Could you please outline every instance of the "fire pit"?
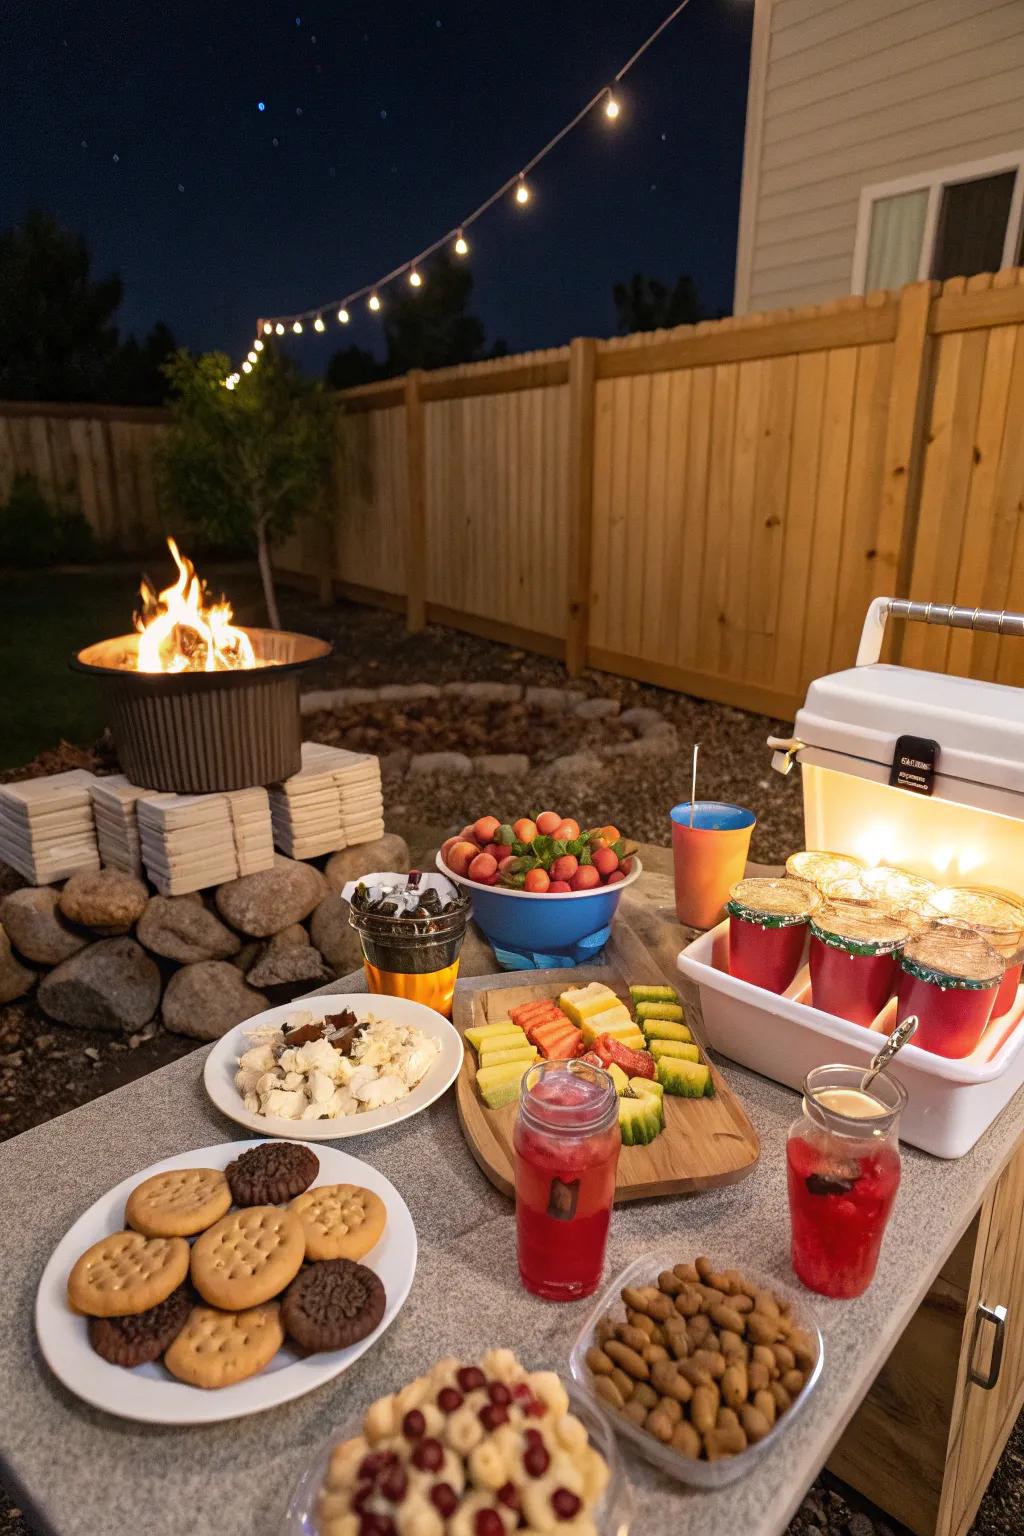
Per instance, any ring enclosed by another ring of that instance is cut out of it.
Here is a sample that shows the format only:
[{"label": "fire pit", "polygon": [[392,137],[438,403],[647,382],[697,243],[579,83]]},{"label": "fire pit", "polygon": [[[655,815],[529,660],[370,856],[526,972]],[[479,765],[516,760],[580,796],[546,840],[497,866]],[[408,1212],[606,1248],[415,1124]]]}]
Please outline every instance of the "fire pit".
[{"label": "fire pit", "polygon": [[299,710],[299,671],[330,654],[330,643],[285,631],[234,627],[229,603],[211,601],[195,567],[167,540],[180,574],[175,585],[158,592],[144,578],[141,589],[142,606],[135,618],[137,632],[94,643],[70,658],[74,669],[99,678],[122,769],[132,782],[146,788],[183,793],[206,793],[263,785],[290,777],[301,767],[301,724]]}]

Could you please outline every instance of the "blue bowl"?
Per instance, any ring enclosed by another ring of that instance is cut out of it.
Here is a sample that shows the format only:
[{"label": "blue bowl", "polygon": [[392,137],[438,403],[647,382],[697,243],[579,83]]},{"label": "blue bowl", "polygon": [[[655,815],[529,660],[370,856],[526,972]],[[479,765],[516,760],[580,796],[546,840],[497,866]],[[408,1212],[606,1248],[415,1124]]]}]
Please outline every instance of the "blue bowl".
[{"label": "blue bowl", "polygon": [[[605,943],[623,893],[642,873],[641,862],[634,854],[630,874],[622,881],[587,891],[551,894],[527,892],[499,886],[489,886],[456,875],[446,866],[438,852],[435,865],[442,874],[471,893],[472,916],[506,967],[525,968],[531,963],[526,956],[535,956],[535,964],[573,965],[593,959]],[[515,951],[516,958],[503,957],[500,951]]]}]

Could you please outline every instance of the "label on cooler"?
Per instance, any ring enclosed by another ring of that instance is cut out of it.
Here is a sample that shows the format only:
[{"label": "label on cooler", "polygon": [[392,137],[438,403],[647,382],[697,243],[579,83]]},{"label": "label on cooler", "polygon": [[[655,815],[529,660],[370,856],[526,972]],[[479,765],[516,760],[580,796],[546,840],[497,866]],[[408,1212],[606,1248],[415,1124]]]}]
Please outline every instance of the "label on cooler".
[{"label": "label on cooler", "polygon": [[904,734],[897,739],[889,781],[890,785],[928,796],[933,792],[936,764],[940,749],[937,741]]}]

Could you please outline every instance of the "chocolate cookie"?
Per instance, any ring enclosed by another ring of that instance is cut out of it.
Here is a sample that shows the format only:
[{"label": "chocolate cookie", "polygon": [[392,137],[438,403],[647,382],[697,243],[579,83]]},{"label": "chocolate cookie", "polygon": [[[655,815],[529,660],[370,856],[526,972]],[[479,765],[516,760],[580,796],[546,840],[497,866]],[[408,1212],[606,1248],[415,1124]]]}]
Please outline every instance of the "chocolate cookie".
[{"label": "chocolate cookie", "polygon": [[195,1296],[189,1283],[183,1283],[162,1302],[138,1314],[102,1318],[94,1317],[89,1319],[89,1340],[95,1352],[112,1364],[130,1368],[158,1359],[173,1342],[184,1326],[195,1302]]},{"label": "chocolate cookie", "polygon": [[364,1338],[378,1326],[385,1312],[386,1296],[384,1288],[375,1271],[345,1258],[312,1263],[300,1272],[284,1294],[281,1310],[286,1331],[301,1347],[312,1351],[344,1348]]},{"label": "chocolate cookie", "polygon": [[319,1159],[307,1146],[279,1141],[268,1141],[250,1149],[229,1164],[225,1172],[234,1203],[243,1207],[284,1203],[294,1198],[308,1188],[319,1172]]}]

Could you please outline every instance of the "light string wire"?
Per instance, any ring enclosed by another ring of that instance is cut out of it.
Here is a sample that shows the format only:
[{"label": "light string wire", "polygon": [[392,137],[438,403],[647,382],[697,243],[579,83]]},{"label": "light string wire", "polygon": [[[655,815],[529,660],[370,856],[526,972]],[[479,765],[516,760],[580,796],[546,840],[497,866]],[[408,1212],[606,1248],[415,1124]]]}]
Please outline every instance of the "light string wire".
[{"label": "light string wire", "polygon": [[352,291],[339,298],[299,312],[263,317],[258,324],[259,334],[267,334],[266,327],[280,326],[291,329],[307,320],[317,321],[329,310],[341,311],[368,295],[372,295],[403,274],[417,272],[419,265],[453,239],[458,239],[497,202],[515,187],[525,186],[525,177],[539,164],[607,97],[611,102],[611,84],[619,83],[660,36],[687,7],[691,0],[681,0],[613,76],[591,98],[536,154],[506,180],[483,202],[462,220],[410,259],[402,262],[376,280]]}]

